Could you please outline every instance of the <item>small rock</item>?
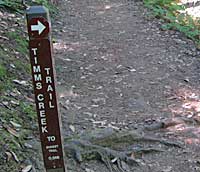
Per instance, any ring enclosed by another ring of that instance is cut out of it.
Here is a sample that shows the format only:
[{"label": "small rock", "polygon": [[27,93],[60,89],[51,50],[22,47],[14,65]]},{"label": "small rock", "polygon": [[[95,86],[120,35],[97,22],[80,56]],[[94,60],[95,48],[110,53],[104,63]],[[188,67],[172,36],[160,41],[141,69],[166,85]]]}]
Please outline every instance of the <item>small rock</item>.
[{"label": "small rock", "polygon": [[133,69],[129,69],[130,72],[136,72],[136,69],[132,68]]},{"label": "small rock", "polygon": [[23,145],[27,148],[32,149],[33,147],[33,146],[27,143],[26,143]]},{"label": "small rock", "polygon": [[122,81],[122,78],[119,78],[115,80],[115,83],[118,83]]},{"label": "small rock", "polygon": [[86,168],[85,167],[85,171],[88,172],[93,172],[95,171],[90,169]]},{"label": "small rock", "polygon": [[99,105],[91,105],[91,107],[95,108],[99,107]]},{"label": "small rock", "polygon": [[117,127],[112,125],[113,124],[108,124],[108,127],[111,128],[116,129],[114,130],[119,130],[121,129]]},{"label": "small rock", "polygon": [[106,5],[105,8],[106,10],[111,9],[111,6],[110,5]]},{"label": "small rock", "polygon": [[180,39],[174,39],[175,42],[179,44],[186,44],[186,42]]},{"label": "small rock", "polygon": [[93,114],[89,112],[84,112],[83,114],[90,116],[88,117],[93,117]]},{"label": "small rock", "polygon": [[9,104],[7,101],[3,101],[2,103],[4,106],[8,106]]},{"label": "small rock", "polygon": [[161,171],[164,172],[171,172],[172,171],[172,167],[170,166],[166,167],[163,167],[165,168]]},{"label": "small rock", "polygon": [[17,67],[13,64],[11,64],[9,65],[13,68],[15,68]]},{"label": "small rock", "polygon": [[18,95],[16,93],[12,92],[9,94],[13,97],[16,97]]},{"label": "small rock", "polygon": [[97,99],[92,99],[92,102],[96,104],[101,104],[99,103],[105,104],[106,101],[105,98],[95,98]]}]

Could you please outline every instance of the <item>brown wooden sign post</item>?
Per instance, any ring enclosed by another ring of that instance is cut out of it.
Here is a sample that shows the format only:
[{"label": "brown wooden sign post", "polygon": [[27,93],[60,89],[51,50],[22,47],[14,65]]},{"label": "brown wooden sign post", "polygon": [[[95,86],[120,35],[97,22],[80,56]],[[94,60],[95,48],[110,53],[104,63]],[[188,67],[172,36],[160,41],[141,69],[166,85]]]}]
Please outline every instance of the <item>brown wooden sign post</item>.
[{"label": "brown wooden sign post", "polygon": [[26,12],[28,28],[29,40],[30,62],[31,60],[33,82],[35,95],[35,99],[39,125],[41,142],[43,154],[44,164],[47,172],[64,172],[66,171],[64,166],[63,151],[61,135],[60,126],[60,117],[58,111],[58,106],[56,93],[55,89],[54,62],[52,58],[52,45],[50,31],[50,22],[48,10],[42,6],[34,6],[29,8]]}]

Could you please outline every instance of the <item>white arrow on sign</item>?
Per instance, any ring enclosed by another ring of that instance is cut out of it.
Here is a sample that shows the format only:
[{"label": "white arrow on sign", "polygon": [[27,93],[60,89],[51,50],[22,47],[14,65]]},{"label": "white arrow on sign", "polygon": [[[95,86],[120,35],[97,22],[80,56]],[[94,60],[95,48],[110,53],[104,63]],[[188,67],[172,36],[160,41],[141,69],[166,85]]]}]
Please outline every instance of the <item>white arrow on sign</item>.
[{"label": "white arrow on sign", "polygon": [[44,25],[38,20],[38,24],[36,25],[31,25],[31,31],[38,31],[39,35],[45,30],[46,26]]}]

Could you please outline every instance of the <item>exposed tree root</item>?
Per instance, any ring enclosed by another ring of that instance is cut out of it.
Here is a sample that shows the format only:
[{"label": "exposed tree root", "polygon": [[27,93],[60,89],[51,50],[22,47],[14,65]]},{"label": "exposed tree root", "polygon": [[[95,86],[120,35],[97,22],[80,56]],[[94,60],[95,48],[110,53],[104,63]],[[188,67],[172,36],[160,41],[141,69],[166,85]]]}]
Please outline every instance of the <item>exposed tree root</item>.
[{"label": "exposed tree root", "polygon": [[123,131],[119,132],[109,128],[103,130],[87,133],[87,135],[82,135],[78,137],[80,138],[74,139],[67,139],[66,141],[65,150],[67,155],[72,155],[78,162],[82,162],[88,160],[99,160],[103,162],[111,172],[125,172],[126,170],[122,165],[123,162],[129,165],[140,165],[140,160],[135,158],[139,155],[150,153],[162,152],[165,151],[160,149],[154,148],[142,148],[138,147],[136,148],[132,148],[128,150],[122,150],[122,149],[141,142],[148,143],[159,143],[168,146],[172,146],[180,148],[182,146],[178,143],[172,142],[162,139],[145,136],[141,133],[137,131]]}]

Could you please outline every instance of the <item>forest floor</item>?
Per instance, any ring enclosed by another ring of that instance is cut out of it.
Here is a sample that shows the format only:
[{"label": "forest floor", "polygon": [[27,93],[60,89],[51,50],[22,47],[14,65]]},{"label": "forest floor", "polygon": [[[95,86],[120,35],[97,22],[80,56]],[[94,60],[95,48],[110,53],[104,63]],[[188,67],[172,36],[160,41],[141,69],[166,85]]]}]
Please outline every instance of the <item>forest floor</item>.
[{"label": "forest floor", "polygon": [[[139,157],[142,165],[138,167],[127,167],[126,171],[145,172],[194,172],[199,171],[200,167],[199,154],[200,130],[199,126],[200,118],[200,92],[199,87],[200,79],[200,66],[199,57],[200,53],[195,47],[193,42],[180,33],[175,31],[162,31],[160,28],[161,24],[159,19],[152,19],[149,14],[140,1],[130,1],[122,0],[118,1],[110,0],[105,1],[81,0],[69,0],[62,3],[60,16],[53,22],[54,26],[53,33],[55,40],[54,48],[55,52],[56,65],[59,95],[63,125],[63,129],[64,137],[75,135],[99,128],[112,128],[115,130],[138,130],[147,128],[143,130],[146,135],[184,143],[184,148],[179,148],[150,143],[136,143],[131,147],[155,147],[164,149],[164,152],[149,154],[145,154]],[[67,166],[69,171],[78,172],[86,171],[107,172],[108,170],[103,163],[96,161],[84,162],[78,165],[71,159],[67,159]],[[152,128],[147,126],[155,126],[161,122],[166,125],[162,128]]]}]

